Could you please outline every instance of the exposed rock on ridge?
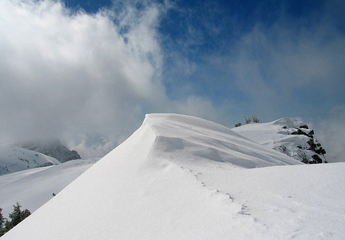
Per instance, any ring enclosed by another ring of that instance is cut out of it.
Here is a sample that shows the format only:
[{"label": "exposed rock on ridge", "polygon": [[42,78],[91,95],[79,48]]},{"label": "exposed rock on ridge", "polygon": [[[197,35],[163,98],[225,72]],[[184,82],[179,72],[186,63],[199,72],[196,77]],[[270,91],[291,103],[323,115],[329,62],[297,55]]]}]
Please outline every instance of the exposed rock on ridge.
[{"label": "exposed rock on ridge", "polygon": [[[284,149],[284,144],[278,147],[280,151],[287,154],[304,163],[310,164],[323,163],[327,163],[326,159],[324,156],[326,153],[325,149],[321,145],[314,137],[314,130],[310,129],[306,124],[298,126],[298,121],[295,120],[295,124],[293,126],[283,125],[281,130],[278,132],[281,134],[294,135],[299,136],[300,140],[298,144],[296,141],[296,148],[288,153],[286,146]],[[295,149],[296,154],[292,153]]]},{"label": "exposed rock on ridge", "polygon": [[279,151],[304,163],[312,164],[319,163],[327,163],[325,156],[326,152],[319,142],[315,138],[314,134],[316,133],[305,124],[301,120],[290,118],[282,118],[275,121],[267,123],[257,123],[249,124],[232,129],[234,131],[254,141]]}]

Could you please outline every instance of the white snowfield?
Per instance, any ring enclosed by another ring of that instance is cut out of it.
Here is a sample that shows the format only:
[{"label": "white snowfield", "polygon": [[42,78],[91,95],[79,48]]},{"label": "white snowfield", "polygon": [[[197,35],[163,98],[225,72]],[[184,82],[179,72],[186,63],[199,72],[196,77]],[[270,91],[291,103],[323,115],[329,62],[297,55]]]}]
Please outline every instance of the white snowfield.
[{"label": "white snowfield", "polygon": [[169,239],[174,240],[227,239],[345,239],[345,167],[345,163],[312,165],[305,165],[294,159],[247,139],[220,125],[194,117],[170,114],[149,114],[139,129],[123,143],[99,161],[46,204],[8,233],[1,239],[52,240],[58,239],[85,240],[120,240],[156,240]]},{"label": "white snowfield", "polygon": [[74,180],[95,163],[99,159],[89,159],[85,160],[73,160],[57,165],[30,169],[0,176],[0,206],[3,210],[4,217],[8,217],[8,214],[13,211],[13,207],[18,201],[22,208],[23,209],[29,209],[32,213],[53,197],[53,193],[57,195],[60,191]]}]

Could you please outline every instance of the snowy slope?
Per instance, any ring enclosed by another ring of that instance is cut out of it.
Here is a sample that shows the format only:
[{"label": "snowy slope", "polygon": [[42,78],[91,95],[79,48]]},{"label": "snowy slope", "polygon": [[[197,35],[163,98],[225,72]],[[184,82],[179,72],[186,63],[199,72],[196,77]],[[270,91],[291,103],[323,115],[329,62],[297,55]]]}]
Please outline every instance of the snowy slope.
[{"label": "snowy slope", "polygon": [[11,173],[28,169],[33,168],[60,164],[60,162],[56,159],[37,152],[10,145],[0,145],[0,175]]},{"label": "snowy slope", "polygon": [[307,163],[318,163],[327,162],[324,154],[325,152],[321,145],[314,137],[314,131],[308,127],[305,123],[300,120],[291,118],[283,118],[267,123],[254,123],[241,126],[232,129],[233,131],[254,141],[281,152],[300,161]]},{"label": "snowy slope", "polygon": [[13,206],[17,201],[21,204],[23,208],[26,208],[33,212],[53,197],[53,193],[57,194],[65,187],[95,163],[98,159],[90,159],[88,160],[76,160],[53,166],[30,169],[0,176],[0,206],[3,210],[4,216],[8,217],[8,212],[12,212]]},{"label": "snowy slope", "polygon": [[129,239],[189,239],[315,239],[319,238],[344,239],[345,207],[344,199],[345,195],[344,176],[345,164],[305,165],[287,156],[246,139],[226,128],[211,122],[188,116],[161,114],[148,115],[141,127],[128,139],[73,182],[50,201],[4,236],[3,239],[26,239],[30,240],[63,239],[86,240]]}]

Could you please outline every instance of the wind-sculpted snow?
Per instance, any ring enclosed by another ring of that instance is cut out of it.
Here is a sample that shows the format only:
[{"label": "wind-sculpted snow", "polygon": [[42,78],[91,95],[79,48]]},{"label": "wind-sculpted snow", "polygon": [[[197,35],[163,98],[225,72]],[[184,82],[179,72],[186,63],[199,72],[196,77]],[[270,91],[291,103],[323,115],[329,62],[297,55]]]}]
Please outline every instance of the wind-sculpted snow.
[{"label": "wind-sculpted snow", "polygon": [[156,135],[155,143],[152,147],[152,153],[153,157],[167,159],[174,162],[178,162],[183,165],[189,162],[205,162],[213,161],[230,164],[238,167],[247,168],[265,167],[270,166],[290,164],[299,164],[290,157],[285,156],[244,138],[236,133],[225,127],[202,119],[177,115],[152,114],[146,117],[145,121],[152,129]]},{"label": "wind-sculpted snow", "polygon": [[14,239],[43,240],[68,239],[78,240],[137,239],[157,240],[166,239],[228,239],[315,239],[319,238],[344,239],[345,206],[344,199],[345,164],[308,166],[278,152],[257,144],[218,124],[192,117],[169,114],[153,114],[147,116],[141,127],[132,136],[102,159],[32,215],[4,236],[3,240]]}]

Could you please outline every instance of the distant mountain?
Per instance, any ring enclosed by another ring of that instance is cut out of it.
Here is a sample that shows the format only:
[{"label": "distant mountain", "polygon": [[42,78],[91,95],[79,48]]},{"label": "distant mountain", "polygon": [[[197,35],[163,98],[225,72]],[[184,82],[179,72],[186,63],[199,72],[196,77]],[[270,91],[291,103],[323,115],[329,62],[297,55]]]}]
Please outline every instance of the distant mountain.
[{"label": "distant mountain", "polygon": [[327,163],[325,156],[326,152],[319,142],[315,139],[314,130],[310,129],[303,121],[291,118],[283,118],[267,123],[252,123],[231,129],[234,131],[251,140],[279,151],[304,163],[314,164],[315,163]]},{"label": "distant mountain", "polygon": [[30,150],[38,152],[54,158],[58,160],[62,163],[72,160],[81,159],[80,155],[74,150],[69,150],[66,146],[62,145],[62,144],[59,139],[52,139],[54,140],[36,141],[32,141],[20,144],[20,147]]},{"label": "distant mountain", "polygon": [[0,145],[0,175],[7,174],[32,168],[42,167],[61,164],[58,160],[52,157],[44,155],[44,154],[37,152],[14,146],[10,145]]}]

